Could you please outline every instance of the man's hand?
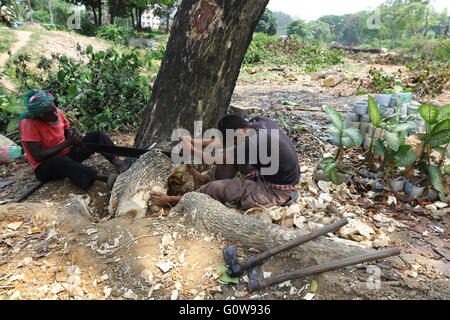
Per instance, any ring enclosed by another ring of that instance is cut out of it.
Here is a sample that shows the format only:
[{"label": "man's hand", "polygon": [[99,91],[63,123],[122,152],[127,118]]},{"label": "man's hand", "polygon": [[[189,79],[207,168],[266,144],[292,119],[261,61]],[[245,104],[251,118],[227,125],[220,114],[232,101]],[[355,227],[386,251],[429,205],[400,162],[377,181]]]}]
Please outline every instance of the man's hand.
[{"label": "man's hand", "polygon": [[76,130],[74,130],[70,129],[66,137],[66,141],[72,145],[78,145],[82,143],[83,138],[81,134]]}]

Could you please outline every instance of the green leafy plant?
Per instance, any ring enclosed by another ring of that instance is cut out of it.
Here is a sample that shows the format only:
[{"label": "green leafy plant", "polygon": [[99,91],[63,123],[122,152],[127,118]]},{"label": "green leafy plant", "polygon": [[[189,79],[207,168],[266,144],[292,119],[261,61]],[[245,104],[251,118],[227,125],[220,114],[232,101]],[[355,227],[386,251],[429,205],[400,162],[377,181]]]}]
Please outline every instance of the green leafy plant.
[{"label": "green leafy plant", "polygon": [[[435,106],[430,104],[424,104],[419,107],[419,113],[421,117],[425,122],[426,126],[426,133],[418,136],[422,140],[421,149],[421,156],[417,166],[424,174],[428,174],[430,182],[434,189],[439,192],[442,201],[445,197],[445,190],[443,180],[442,170],[444,170],[443,165],[445,157],[449,158],[448,146],[450,143],[450,104],[446,105],[439,109]],[[432,156],[432,151],[434,150],[441,154],[442,156],[440,161]]]},{"label": "green leafy plant", "polygon": [[106,25],[99,27],[97,31],[96,36],[104,39],[109,40],[115,43],[119,43],[121,44],[128,45],[131,34],[123,27],[118,26],[114,25]]},{"label": "green leafy plant", "polygon": [[338,151],[335,160],[340,164],[342,163],[345,150],[352,147],[360,147],[363,142],[363,138],[361,132],[356,128],[346,128],[345,125],[344,120],[339,112],[338,112],[333,108],[329,106],[325,106],[324,110],[330,119],[332,123],[328,131],[330,134],[330,139],[332,143],[338,147]]},{"label": "green leafy plant", "polygon": [[93,52],[92,46],[88,46],[86,50],[79,49],[79,53],[85,62],[73,60],[63,55],[54,55],[49,62],[42,58],[36,69],[31,69],[26,62],[31,58],[22,56],[20,61],[14,60],[11,65],[17,80],[21,83],[22,91],[33,88],[40,88],[55,95],[57,106],[65,112],[71,120],[80,125],[82,130],[132,130],[140,124],[142,112],[146,106],[151,94],[151,87],[149,83],[149,78],[141,73],[145,67],[140,54],[135,50],[128,53],[120,53],[113,49],[109,49],[105,51]]},{"label": "green leafy plant", "polygon": [[[366,158],[370,172],[378,169],[375,162],[375,153],[385,157],[383,167],[388,172],[396,166],[402,167],[408,165],[404,162],[410,162],[412,158],[412,152],[405,146],[405,137],[404,133],[415,128],[415,124],[408,119],[401,121],[397,113],[383,119],[381,113],[375,100],[372,96],[368,96],[368,112],[372,126],[369,147],[367,151]],[[384,133],[384,138],[380,138],[376,139],[377,131],[381,137]],[[407,155],[406,160],[402,157]]]}]

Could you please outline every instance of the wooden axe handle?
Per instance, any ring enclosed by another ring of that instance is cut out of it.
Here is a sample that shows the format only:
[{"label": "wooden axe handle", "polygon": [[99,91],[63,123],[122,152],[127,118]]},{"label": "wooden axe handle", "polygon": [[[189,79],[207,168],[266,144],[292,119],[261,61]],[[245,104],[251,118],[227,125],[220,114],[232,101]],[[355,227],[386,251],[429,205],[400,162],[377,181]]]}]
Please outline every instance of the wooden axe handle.
[{"label": "wooden axe handle", "polygon": [[[264,279],[257,281],[257,286],[253,285],[248,289],[252,292],[259,290],[266,287],[275,285],[289,280],[293,280],[302,277],[325,272],[341,268],[348,266],[381,259],[393,256],[399,255],[401,250],[397,248],[393,248],[369,254],[351,257],[340,260],[335,261],[325,264],[310,267],[302,269],[289,273]],[[249,284],[251,283],[249,280]]]},{"label": "wooden axe handle", "polygon": [[39,189],[45,185],[45,182],[39,182],[38,184],[32,187],[23,193],[17,200],[16,199],[17,203],[19,203],[25,200],[35,192]]},{"label": "wooden axe handle", "polygon": [[347,219],[342,219],[330,225],[324,227],[311,233],[301,236],[297,238],[292,241],[271,249],[260,254],[252,257],[242,264],[242,270],[246,270],[260,264],[264,261],[277,254],[282,252],[293,248],[310,241],[315,239],[321,236],[336,230],[349,223]]}]

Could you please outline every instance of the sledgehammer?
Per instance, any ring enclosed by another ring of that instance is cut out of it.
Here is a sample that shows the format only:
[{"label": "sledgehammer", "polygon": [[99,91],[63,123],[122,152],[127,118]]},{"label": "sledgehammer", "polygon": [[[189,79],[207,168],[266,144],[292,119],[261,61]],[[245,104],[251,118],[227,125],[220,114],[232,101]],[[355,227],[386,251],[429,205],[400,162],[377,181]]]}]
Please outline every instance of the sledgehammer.
[{"label": "sledgehammer", "polygon": [[227,273],[231,277],[241,277],[244,271],[259,265],[264,261],[277,254],[303,244],[340,228],[348,223],[348,219],[343,219],[332,224],[308,234],[298,237],[292,241],[271,249],[253,257],[241,264],[238,262],[237,251],[237,246],[234,245],[226,248],[223,251],[224,258],[229,268]]},{"label": "sledgehammer", "polygon": [[309,267],[292,272],[264,279],[260,279],[260,267],[258,266],[251,269],[248,274],[249,278],[248,287],[250,292],[254,292],[262,289],[266,287],[275,285],[289,280],[293,280],[302,277],[325,272],[352,265],[368,262],[393,256],[400,254],[400,249],[395,248],[385,250],[369,254],[359,256],[355,256],[325,264]]}]

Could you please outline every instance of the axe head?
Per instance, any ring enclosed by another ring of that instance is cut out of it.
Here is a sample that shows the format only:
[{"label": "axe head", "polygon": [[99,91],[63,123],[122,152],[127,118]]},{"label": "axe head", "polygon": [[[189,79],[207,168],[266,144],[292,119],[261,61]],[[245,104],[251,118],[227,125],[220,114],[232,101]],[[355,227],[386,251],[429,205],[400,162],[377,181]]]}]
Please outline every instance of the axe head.
[{"label": "axe head", "polygon": [[249,292],[255,292],[260,290],[260,280],[261,270],[259,265],[257,265],[249,270],[248,275],[249,280],[248,282],[248,286]]},{"label": "axe head", "polygon": [[238,277],[242,276],[243,272],[242,268],[238,261],[237,252],[237,246],[233,245],[223,249],[223,255],[227,265],[228,265],[228,272],[227,272],[230,277]]}]

